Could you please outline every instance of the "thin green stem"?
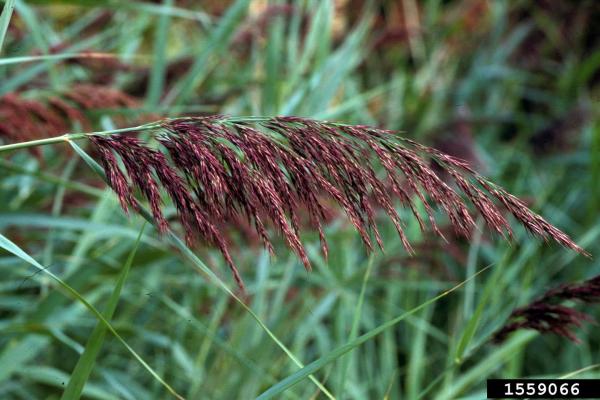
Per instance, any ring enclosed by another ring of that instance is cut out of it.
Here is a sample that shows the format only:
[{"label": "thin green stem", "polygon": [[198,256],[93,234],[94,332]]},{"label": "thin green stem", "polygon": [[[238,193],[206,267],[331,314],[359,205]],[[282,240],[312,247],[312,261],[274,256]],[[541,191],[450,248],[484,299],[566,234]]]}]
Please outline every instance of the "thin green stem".
[{"label": "thin green stem", "polygon": [[1,152],[26,148],[58,143],[69,140],[68,138],[69,134],[67,134],[57,137],[48,138],[29,141],[26,142],[14,143],[0,146],[0,152]]},{"label": "thin green stem", "polygon": [[[0,146],[0,153],[2,152],[59,143],[72,141],[81,140],[93,135],[109,136],[115,134],[120,134],[130,132],[150,130],[160,128],[165,122],[174,121],[190,121],[197,120],[199,117],[178,117],[176,118],[165,118],[160,120],[137,126],[103,131],[87,132],[67,133],[59,136],[3,145]],[[270,116],[240,116],[238,117],[224,117],[216,121],[216,123],[229,124],[256,123],[266,122],[274,118]],[[321,122],[336,127],[349,126],[347,124],[323,121]]]},{"label": "thin green stem", "polygon": [[67,133],[59,136],[48,138],[40,139],[17,143],[8,144],[0,146],[0,152],[27,148],[72,141],[84,139],[92,135],[100,135],[105,136],[136,131],[140,131],[154,129],[160,127],[160,121],[148,124],[132,127],[111,130],[91,132]]},{"label": "thin green stem", "polygon": [[[180,117],[178,118],[167,118],[138,126],[109,130],[90,132],[86,132],[66,133],[59,136],[3,145],[0,146],[0,153],[7,151],[60,143],[85,139],[89,136],[96,135],[107,136],[111,135],[137,131],[142,131],[155,129],[160,127],[164,122],[176,120],[193,120],[197,118],[193,117]],[[267,121],[271,117],[257,117],[251,116],[249,117],[240,117],[224,118],[221,122],[228,123],[257,122]]]},{"label": "thin green stem", "polygon": [[[54,60],[85,59],[119,59],[119,54],[96,52],[92,53],[90,52],[78,53],[73,53],[51,54],[29,56],[9,57],[0,59],[0,66],[16,64]],[[130,55],[131,59],[145,61],[151,58],[147,55]]]}]

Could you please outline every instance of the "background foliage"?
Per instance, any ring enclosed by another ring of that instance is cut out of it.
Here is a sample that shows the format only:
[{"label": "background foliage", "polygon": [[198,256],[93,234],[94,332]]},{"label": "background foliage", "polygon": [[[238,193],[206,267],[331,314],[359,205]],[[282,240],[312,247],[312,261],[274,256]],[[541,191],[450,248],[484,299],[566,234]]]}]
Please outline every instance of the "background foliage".
[{"label": "background foliage", "polygon": [[[582,343],[521,331],[499,346],[489,341],[515,307],[528,303],[552,286],[599,275],[598,262],[531,238],[519,227],[513,244],[504,243],[484,229],[467,242],[449,236],[448,243],[421,232],[407,214],[408,232],[418,254],[408,257],[389,222],[381,216],[386,253],[366,254],[350,224],[333,213],[326,230],[331,248],[328,263],[321,259],[317,234],[304,236],[315,271],[306,273],[299,260],[280,243],[272,260],[243,226],[226,228],[249,292],[247,302],[255,317],[195,264],[187,253],[159,235],[138,216],[125,217],[113,195],[74,151],[65,145],[40,147],[40,152],[3,153],[0,162],[0,234],[25,251],[21,257],[0,251],[0,398],[59,398],[68,382],[84,376],[73,371],[88,342],[100,349],[84,391],[84,398],[109,399],[165,398],[168,394],[157,375],[185,399],[253,398],[266,391],[284,389],[284,379],[300,369],[277,341],[305,365],[317,360],[314,378],[337,398],[484,398],[487,377],[597,377],[599,338],[596,327],[588,324],[576,333]],[[600,125],[598,117],[600,51],[598,25],[600,6],[596,1],[371,1],[173,1],[16,1],[0,59],[0,96],[45,102],[52,98],[67,98],[81,109],[83,119],[69,119],[70,131],[110,129],[167,116],[220,113],[234,115],[293,115],[386,127],[472,162],[478,170],[517,195],[597,257],[600,252]],[[21,115],[17,131],[30,138],[58,135],[31,112]],[[200,246],[193,251],[230,286],[234,287],[218,250]],[[305,378],[281,394],[287,398],[327,398],[314,383]],[[98,320],[81,302],[82,298],[102,312],[123,341],[93,332]],[[457,289],[422,308],[417,307],[484,269],[490,267]],[[62,284],[24,261],[27,254],[61,280]],[[136,352],[156,375],[151,375],[123,344]],[[351,342],[347,354],[330,353]],[[362,344],[352,340],[367,333]],[[70,298],[65,283],[76,291]]]}]

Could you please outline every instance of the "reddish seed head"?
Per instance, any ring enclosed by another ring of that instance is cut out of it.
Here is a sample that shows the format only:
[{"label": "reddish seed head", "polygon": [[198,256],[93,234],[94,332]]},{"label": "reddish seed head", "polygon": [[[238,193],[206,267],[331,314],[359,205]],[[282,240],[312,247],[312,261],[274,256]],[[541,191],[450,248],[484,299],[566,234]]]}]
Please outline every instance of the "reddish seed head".
[{"label": "reddish seed head", "polygon": [[[468,237],[476,224],[466,202],[471,202],[490,227],[498,233],[511,235],[511,228],[496,202],[513,214],[517,220],[533,233],[585,254],[569,237],[534,213],[515,197],[480,177],[463,162],[387,131],[363,126],[344,126],[295,117],[277,117],[260,122],[258,127],[215,116],[171,120],[164,122],[158,140],[169,156],[160,151],[151,149],[137,139],[126,136],[92,139],[98,148],[110,184],[118,194],[122,205],[132,205],[129,185],[138,189],[148,201],[159,228],[164,231],[168,225],[161,212],[161,185],[177,209],[188,243],[199,237],[220,249],[241,285],[241,280],[230,256],[224,239],[217,228],[225,221],[243,217],[253,224],[265,247],[273,254],[273,249],[267,226],[274,226],[309,270],[310,262],[300,239],[300,209],[307,211],[311,225],[318,231],[324,253],[327,247],[322,225],[325,220],[324,198],[329,198],[343,209],[368,249],[372,249],[373,237],[379,246],[384,247],[376,223],[378,209],[384,211],[394,224],[404,246],[410,252],[412,248],[404,232],[404,224],[394,206],[396,200],[410,209],[424,230],[425,225],[414,203],[417,199],[423,204],[433,231],[441,236],[434,209],[435,204],[444,212],[457,233]],[[429,166],[432,158],[454,181],[455,188],[443,181]],[[115,155],[120,156],[129,178],[129,183],[118,166]],[[376,164],[381,167],[386,176],[380,177]]]},{"label": "reddish seed head", "polygon": [[[89,130],[92,124],[91,119],[86,116],[84,112],[93,109],[101,109],[127,107],[133,108],[138,104],[133,98],[118,90],[99,85],[75,85],[64,93],[62,98],[53,96],[36,100],[29,100],[17,93],[10,93],[0,96],[0,140],[11,142],[22,142],[64,134],[73,128],[79,130]],[[33,147],[28,150],[43,162],[41,148]]]},{"label": "reddish seed head", "polygon": [[584,322],[594,322],[593,318],[586,314],[559,303],[569,300],[582,302],[588,304],[600,302],[600,275],[581,283],[562,285],[548,291],[539,299],[525,306],[514,310],[509,317],[509,322],[494,335],[494,342],[502,342],[515,331],[523,329],[532,329],[544,333],[550,333],[565,337],[577,343],[581,342],[571,330],[582,326]]}]

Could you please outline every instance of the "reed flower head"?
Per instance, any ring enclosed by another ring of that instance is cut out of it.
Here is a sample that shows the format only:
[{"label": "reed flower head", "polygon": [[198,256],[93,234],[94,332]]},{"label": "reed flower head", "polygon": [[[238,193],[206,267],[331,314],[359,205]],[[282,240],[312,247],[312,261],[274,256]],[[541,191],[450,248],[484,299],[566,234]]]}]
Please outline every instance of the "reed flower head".
[{"label": "reed flower head", "polygon": [[[557,242],[581,253],[586,253],[563,233],[530,210],[518,199],[480,176],[464,162],[433,149],[400,137],[395,132],[364,126],[350,126],[295,117],[264,118],[243,120],[214,116],[213,117],[172,119],[164,121],[156,138],[164,151],[152,149],[137,139],[129,136],[91,137],[99,152],[109,182],[124,208],[136,206],[133,192],[136,188],[149,203],[159,231],[167,230],[168,224],[161,212],[160,186],[175,203],[188,243],[201,238],[221,250],[240,284],[239,274],[228,252],[225,239],[216,227],[221,222],[242,217],[251,222],[266,248],[272,253],[273,249],[266,223],[273,225],[309,270],[311,265],[300,238],[299,210],[308,212],[310,224],[319,232],[323,251],[327,256],[327,244],[322,225],[325,218],[325,199],[333,200],[343,210],[368,249],[383,245],[376,222],[376,212],[381,209],[391,219],[406,250],[413,251],[404,230],[405,224],[394,206],[396,200],[410,210],[424,230],[427,224],[415,204],[421,202],[431,229],[441,236],[433,210],[437,206],[444,211],[458,235],[469,236],[475,224],[468,200],[493,230],[503,235],[512,236],[511,228],[500,207],[504,207],[532,233]],[[430,167],[432,160],[453,178],[455,185],[447,183]],[[126,173],[120,169],[115,154],[121,159]]]},{"label": "reed flower head", "polygon": [[577,284],[565,284],[548,291],[539,299],[523,307],[515,309],[509,317],[509,322],[494,335],[494,342],[502,342],[515,331],[523,329],[532,329],[544,333],[550,333],[565,337],[577,343],[580,342],[573,332],[573,328],[581,327],[584,322],[594,322],[594,319],[587,314],[576,310],[571,306],[566,306],[559,303],[570,300],[588,304],[600,302],[600,275]]},{"label": "reed flower head", "polygon": [[17,93],[9,93],[0,97],[0,138],[13,142],[25,141],[62,134],[69,130],[74,123],[78,123],[83,129],[89,129],[92,125],[91,120],[83,112],[101,109],[124,108],[135,108],[139,106],[138,101],[120,90],[100,85],[78,84],[67,89],[59,96],[55,95],[38,100],[30,100]]}]

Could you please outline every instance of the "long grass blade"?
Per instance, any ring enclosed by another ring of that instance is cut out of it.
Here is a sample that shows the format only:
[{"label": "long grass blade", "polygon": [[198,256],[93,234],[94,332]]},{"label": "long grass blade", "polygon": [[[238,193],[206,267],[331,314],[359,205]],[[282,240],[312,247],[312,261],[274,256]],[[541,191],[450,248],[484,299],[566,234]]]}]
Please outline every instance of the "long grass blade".
[{"label": "long grass blade", "polygon": [[284,379],[261,394],[257,399],[260,400],[275,398],[289,388],[306,378],[308,375],[313,374],[327,365],[371,339],[387,329],[395,325],[411,315],[425,308],[450,294],[463,286],[468,282],[491,267],[488,266],[450,289],[410,310],[368,332],[312,362],[300,370]]},{"label": "long grass blade", "polygon": [[[103,344],[106,333],[106,326],[99,322],[96,325],[89,338],[84,351],[77,363],[61,399],[66,400],[77,399],[81,396],[86,382],[95,364],[96,358]],[[144,224],[141,229],[137,239],[119,275],[115,286],[103,314],[107,320],[111,319],[115,311],[121,295],[121,292],[128,275],[136,253],[139,247],[145,226]]]},{"label": "long grass blade", "polygon": [[7,30],[15,7],[16,0],[6,0],[3,7],[2,12],[0,15],[0,55],[2,52],[2,48]]},{"label": "long grass blade", "polygon": [[66,283],[59,277],[43,266],[34,259],[14,243],[0,233],[0,247],[38,269],[42,273],[48,276],[59,284],[67,294],[85,306],[116,338],[149,373],[170,393],[178,399],[184,399],[166,382],[160,376],[123,338],[112,326],[108,320],[76,290]]},{"label": "long grass blade", "polygon": [[[146,102],[149,107],[158,106],[161,94],[163,93],[165,78],[166,62],[167,64],[166,52],[167,40],[169,31],[170,19],[169,14],[162,14],[159,18],[155,33],[154,52],[154,58],[151,70]],[[166,8],[171,8],[173,5],[173,0],[165,0],[162,5]]]},{"label": "long grass blade", "polygon": [[[358,300],[353,317],[350,335],[350,340],[354,340],[357,338],[365,297],[368,281],[372,271],[374,262],[374,258],[372,254],[368,260],[366,270],[364,274],[360,292]],[[342,369],[341,390],[340,397],[343,398],[344,391],[346,387],[346,382],[348,371],[350,364],[350,360],[346,357],[343,364]]]},{"label": "long grass blade", "polygon": [[205,79],[211,69],[209,65],[212,56],[221,54],[226,48],[235,29],[249,6],[251,0],[238,0],[228,8],[226,13],[219,21],[218,25],[212,30],[211,34],[206,43],[199,53],[190,69],[183,78],[179,81],[174,89],[168,95],[164,103],[169,105],[174,104],[181,104],[188,100],[199,83]]},{"label": "long grass blade", "polygon": [[207,29],[211,24],[211,16],[203,12],[179,7],[167,7],[149,2],[133,1],[121,2],[123,1],[101,0],[29,0],[28,3],[43,5],[53,5],[60,4],[85,7],[99,7],[120,10],[124,9],[127,10],[138,11],[150,14],[161,15],[167,15],[175,17],[197,21]]}]

